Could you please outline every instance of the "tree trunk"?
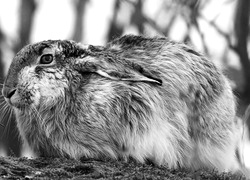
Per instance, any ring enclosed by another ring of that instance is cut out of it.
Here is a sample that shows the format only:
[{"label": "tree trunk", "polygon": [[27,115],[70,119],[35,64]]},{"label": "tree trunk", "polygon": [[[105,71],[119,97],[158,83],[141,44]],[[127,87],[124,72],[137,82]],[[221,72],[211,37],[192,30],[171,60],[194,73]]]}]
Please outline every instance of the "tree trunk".
[{"label": "tree trunk", "polygon": [[235,30],[236,39],[236,43],[235,47],[240,59],[242,66],[245,79],[245,89],[243,93],[244,97],[247,97],[249,101],[250,99],[250,64],[249,57],[247,49],[248,37],[249,29],[250,1],[248,0],[238,0],[237,2],[235,22],[234,26]]},{"label": "tree trunk", "polygon": [[142,0],[138,0],[134,7],[135,9],[135,10],[131,17],[131,24],[133,24],[137,26],[139,33],[139,34],[143,34],[144,33],[144,29],[145,19],[143,12],[143,2]]},{"label": "tree trunk", "polygon": [[85,8],[87,4],[90,1],[88,0],[74,0],[74,5],[76,17],[75,18],[75,24],[74,31],[72,39],[78,42],[81,42],[83,38],[83,32],[84,16]]},{"label": "tree trunk", "polygon": [[113,16],[110,24],[109,29],[107,36],[107,40],[108,42],[112,40],[117,37],[121,36],[123,32],[124,28],[125,27],[123,27],[117,23],[117,18],[121,3],[121,1],[120,0],[116,0],[115,3],[113,11]]},{"label": "tree trunk", "polygon": [[21,1],[20,14],[20,18],[19,23],[20,21],[19,30],[19,41],[16,45],[14,49],[15,52],[17,52],[24,46],[30,42],[30,37],[31,31],[34,15],[34,13],[36,9],[36,4],[35,0],[23,0]]}]

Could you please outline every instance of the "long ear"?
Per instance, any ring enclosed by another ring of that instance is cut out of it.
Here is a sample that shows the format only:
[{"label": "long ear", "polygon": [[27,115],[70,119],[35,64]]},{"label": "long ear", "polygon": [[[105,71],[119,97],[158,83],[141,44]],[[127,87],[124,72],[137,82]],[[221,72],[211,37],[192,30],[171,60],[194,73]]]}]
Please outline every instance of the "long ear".
[{"label": "long ear", "polygon": [[126,66],[126,67],[122,64],[120,64],[116,66],[112,63],[107,63],[106,61],[102,61],[92,57],[84,59],[78,60],[76,68],[79,71],[83,73],[86,72],[90,72],[95,73],[103,77],[113,80],[121,81],[142,82],[151,83],[155,83],[159,85],[162,85],[162,80],[158,77],[145,68],[144,68],[140,65],[136,63],[130,63],[130,67]]},{"label": "long ear", "polygon": [[116,80],[125,81],[138,82],[142,82],[155,83],[159,85],[162,85],[162,80],[158,79],[159,78],[148,77],[142,74],[138,73],[129,73],[127,72],[123,73],[116,71],[107,71],[99,69],[95,72],[101,76],[105,77],[109,79]]}]

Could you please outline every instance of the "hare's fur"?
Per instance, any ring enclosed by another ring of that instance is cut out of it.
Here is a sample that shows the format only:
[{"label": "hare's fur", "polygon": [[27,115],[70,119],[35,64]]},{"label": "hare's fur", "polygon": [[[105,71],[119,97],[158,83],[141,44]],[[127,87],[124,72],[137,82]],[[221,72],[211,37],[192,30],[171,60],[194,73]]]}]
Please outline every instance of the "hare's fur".
[{"label": "hare's fur", "polygon": [[[46,41],[27,46],[17,54],[12,63],[4,87],[3,94],[7,94],[10,89],[17,88],[16,93],[9,100],[14,107],[17,118],[17,123],[22,139],[40,156],[64,156],[78,159],[83,156],[97,158],[101,156],[106,156],[114,158],[125,158],[132,157],[138,161],[143,162],[148,159],[159,165],[164,165],[171,168],[186,167],[195,169],[202,168],[215,168],[220,171],[236,171],[240,169],[240,163],[236,156],[241,139],[243,126],[236,116],[235,99],[227,79],[217,67],[202,55],[184,44],[172,42],[165,38],[149,38],[138,36],[124,36],[111,42],[105,47],[83,46],[72,41]],[[47,53],[52,53],[54,58],[54,65],[42,65],[38,63],[42,55]]]}]

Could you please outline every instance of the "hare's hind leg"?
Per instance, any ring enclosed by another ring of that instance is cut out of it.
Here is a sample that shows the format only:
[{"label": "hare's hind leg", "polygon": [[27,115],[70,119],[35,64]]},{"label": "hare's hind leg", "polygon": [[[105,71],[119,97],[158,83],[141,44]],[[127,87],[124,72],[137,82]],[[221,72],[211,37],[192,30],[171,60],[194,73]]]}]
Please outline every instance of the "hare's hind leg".
[{"label": "hare's hind leg", "polygon": [[191,160],[191,167],[196,169],[202,167],[214,168],[221,172],[229,172],[229,171],[233,172],[237,171],[241,168],[240,165],[239,158],[237,157],[237,153],[241,137],[241,128],[235,122],[235,120],[231,120],[227,119],[225,122],[221,120],[227,118],[219,115],[215,116],[216,115],[208,113],[209,114],[205,114],[197,120],[196,125],[192,127],[194,132],[191,134],[194,142],[193,150],[193,154]]},{"label": "hare's hind leg", "polygon": [[[189,119],[190,131],[190,135],[193,142],[193,153],[190,166],[196,169],[202,167],[214,168],[222,172],[232,171],[232,172],[236,171],[240,169],[240,164],[236,153],[239,145],[239,141],[241,137],[241,133],[242,129],[239,123],[235,118],[234,105],[222,105],[216,102],[215,104],[206,109],[206,111],[197,115],[197,116]],[[220,98],[225,98],[224,96]],[[221,101],[222,99],[217,100]]]},{"label": "hare's hind leg", "polygon": [[241,167],[236,155],[236,146],[230,145],[222,147],[215,146],[209,143],[198,142],[195,147],[193,153],[193,155],[191,159],[191,166],[193,169],[206,168],[218,170],[220,172],[235,172],[240,171]]}]

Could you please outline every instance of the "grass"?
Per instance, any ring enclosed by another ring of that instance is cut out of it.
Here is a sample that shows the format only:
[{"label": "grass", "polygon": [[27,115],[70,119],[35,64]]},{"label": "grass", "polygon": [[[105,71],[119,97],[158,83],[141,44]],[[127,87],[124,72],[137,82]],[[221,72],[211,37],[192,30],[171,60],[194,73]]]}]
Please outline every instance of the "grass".
[{"label": "grass", "polygon": [[108,160],[104,161],[90,159],[86,159],[78,161],[72,159],[54,158],[45,158],[29,159],[25,158],[5,157],[0,157],[0,178],[7,179],[72,179],[76,180],[85,179],[131,179],[136,180],[147,179],[152,180],[156,179],[160,179],[187,180],[196,179],[200,180],[204,179],[229,180],[235,180],[246,179],[246,178],[236,174],[224,173],[220,174],[215,171],[206,171],[202,170],[196,171],[190,171],[183,169],[176,170],[171,170],[164,167],[157,167],[151,164],[141,164],[137,163],[132,160],[127,162],[121,161],[116,161]]}]

